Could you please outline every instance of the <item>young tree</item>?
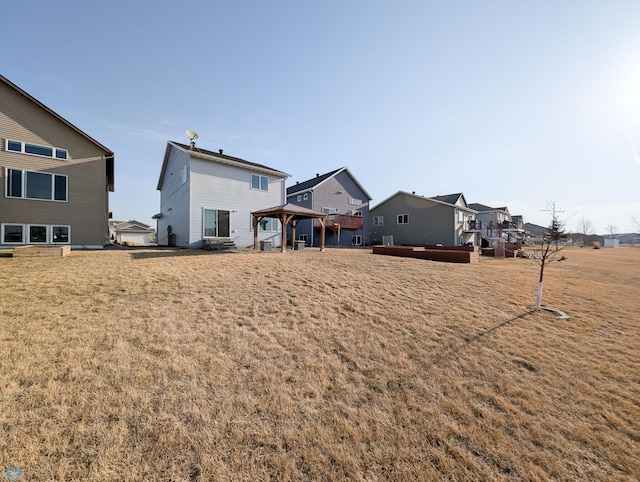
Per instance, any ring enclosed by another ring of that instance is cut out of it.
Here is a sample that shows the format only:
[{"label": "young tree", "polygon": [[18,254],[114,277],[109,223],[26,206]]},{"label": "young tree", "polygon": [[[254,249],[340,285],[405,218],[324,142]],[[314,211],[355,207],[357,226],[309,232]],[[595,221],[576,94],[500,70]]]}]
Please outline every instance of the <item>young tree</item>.
[{"label": "young tree", "polygon": [[632,226],[636,233],[640,233],[640,215],[631,215],[630,218],[632,225]]},{"label": "young tree", "polygon": [[577,232],[580,234],[581,246],[584,246],[587,238],[595,233],[595,230],[592,222],[582,217],[578,223],[577,228]]},{"label": "young tree", "polygon": [[[536,311],[540,310],[542,298],[544,270],[551,262],[557,258],[559,254],[568,245],[559,246],[559,241],[567,239],[567,235],[564,228],[564,223],[559,216],[562,211],[557,209],[555,202],[547,202],[547,208],[545,211],[549,212],[551,216],[551,222],[546,232],[542,235],[537,249],[535,258],[540,267],[535,308]],[[565,260],[564,256],[557,261]]]},{"label": "young tree", "polygon": [[610,223],[611,224],[608,224],[606,228],[608,233],[609,233],[610,238],[613,239],[617,233],[618,231],[618,230],[617,226],[614,225]]}]

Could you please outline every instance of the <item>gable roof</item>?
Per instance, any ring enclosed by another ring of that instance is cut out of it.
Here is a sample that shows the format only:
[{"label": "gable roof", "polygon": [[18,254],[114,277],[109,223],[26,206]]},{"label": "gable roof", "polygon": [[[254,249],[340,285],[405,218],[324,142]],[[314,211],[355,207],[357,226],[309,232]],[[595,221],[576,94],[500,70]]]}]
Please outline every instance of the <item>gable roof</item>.
[{"label": "gable roof", "polygon": [[508,213],[508,208],[506,207],[500,207],[496,208],[487,206],[479,203],[470,203],[469,207],[480,212],[501,211]]},{"label": "gable roof", "polygon": [[291,175],[261,164],[251,162],[240,158],[227,155],[220,152],[215,152],[187,145],[173,141],[168,141],[161,171],[157,186],[157,190],[161,189],[164,176],[168,162],[170,150],[176,148],[190,155],[190,157],[217,163],[250,170],[287,179]]},{"label": "gable roof", "polygon": [[389,201],[395,197],[402,195],[425,201],[444,205],[474,214],[478,212],[470,207],[465,207],[456,205],[448,202],[442,201],[433,197],[426,197],[403,191],[397,191],[397,192],[376,205],[376,206],[370,209],[370,212],[376,209],[382,205]]},{"label": "gable roof", "polygon": [[458,202],[461,197],[462,199],[465,207],[469,207],[463,194],[461,193],[454,193],[456,194],[440,195],[431,197],[430,199],[433,199],[441,201],[450,204],[454,204],[454,205]]},{"label": "gable roof", "polygon": [[104,151],[107,163],[107,183],[109,191],[113,192],[114,190],[115,173],[114,164],[114,153],[109,149],[64,118],[26,92],[3,76],[0,74],[0,81],[14,90],[61,122],[86,139],[100,149]]},{"label": "gable roof", "polygon": [[357,186],[366,196],[370,201],[372,198],[346,166],[341,168],[340,168],[322,175],[316,175],[316,177],[294,185],[287,188],[287,196],[305,191],[311,190],[319,186],[328,180],[336,176],[342,172],[346,172],[352,179]]}]

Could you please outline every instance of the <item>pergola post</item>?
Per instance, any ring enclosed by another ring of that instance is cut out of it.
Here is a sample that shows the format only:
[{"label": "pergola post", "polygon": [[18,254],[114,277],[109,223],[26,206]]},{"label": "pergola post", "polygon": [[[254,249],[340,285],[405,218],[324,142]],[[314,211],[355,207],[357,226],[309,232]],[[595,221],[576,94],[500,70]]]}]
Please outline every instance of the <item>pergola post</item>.
[{"label": "pergola post", "polygon": [[292,229],[292,249],[295,249],[296,235],[296,229],[297,221],[298,220],[294,219],[291,221]]},{"label": "pergola post", "polygon": [[256,251],[259,249],[258,246],[258,223],[259,221],[257,216],[253,214],[252,219],[252,220],[254,235],[254,251]]},{"label": "pergola post", "polygon": [[321,243],[320,250],[322,253],[325,249],[325,218],[319,218],[321,225]]}]

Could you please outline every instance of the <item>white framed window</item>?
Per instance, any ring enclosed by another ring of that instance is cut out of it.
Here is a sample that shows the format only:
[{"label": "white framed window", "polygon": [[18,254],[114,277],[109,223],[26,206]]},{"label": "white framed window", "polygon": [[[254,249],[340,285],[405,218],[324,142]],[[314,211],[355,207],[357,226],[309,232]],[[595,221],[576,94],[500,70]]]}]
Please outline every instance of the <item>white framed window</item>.
[{"label": "white framed window", "polygon": [[352,238],[352,245],[355,246],[361,246],[362,244],[362,236],[360,235],[353,235]]},{"label": "white framed window", "polygon": [[337,213],[337,208],[323,207],[322,208],[322,212],[326,214],[332,214]]},{"label": "white framed window", "polygon": [[308,200],[308,193],[304,193],[303,198],[304,200]]},{"label": "white framed window", "polygon": [[361,205],[363,204],[361,199],[353,198],[349,198],[348,203],[352,205]]},{"label": "white framed window", "polygon": [[397,217],[397,224],[408,224],[409,222],[408,214],[398,214]]},{"label": "white framed window", "polygon": [[15,224],[7,223],[1,225],[0,236],[0,244],[70,244],[71,235],[71,226],[67,225],[51,225],[29,224]]},{"label": "white framed window", "polygon": [[187,182],[188,178],[188,165],[185,163],[182,168],[181,173],[181,185],[183,185]]},{"label": "white framed window", "polygon": [[297,195],[297,202],[301,202],[302,200],[302,195]]},{"label": "white framed window", "polygon": [[275,232],[279,231],[279,220],[276,218],[263,218],[258,221],[258,231],[264,231]]},{"label": "white framed window", "polygon": [[6,151],[52,158],[62,160],[68,160],[68,151],[65,149],[40,145],[7,139],[6,139],[5,146]]},{"label": "white framed window", "polygon": [[5,196],[10,197],[43,200],[66,202],[68,199],[68,189],[67,176],[43,172],[31,171],[25,171],[6,168],[6,175]]},{"label": "white framed window", "polygon": [[457,211],[458,213],[458,223],[463,223],[464,221],[464,212],[462,211]]},{"label": "white framed window", "polygon": [[2,224],[1,229],[1,238],[2,244],[24,244],[25,238],[26,226],[21,224]]},{"label": "white framed window", "polygon": [[268,187],[269,183],[268,178],[269,177],[255,174],[251,174],[251,189],[255,190],[268,191]]},{"label": "white framed window", "polygon": [[384,224],[384,216],[374,216],[373,219],[373,226],[383,226]]}]

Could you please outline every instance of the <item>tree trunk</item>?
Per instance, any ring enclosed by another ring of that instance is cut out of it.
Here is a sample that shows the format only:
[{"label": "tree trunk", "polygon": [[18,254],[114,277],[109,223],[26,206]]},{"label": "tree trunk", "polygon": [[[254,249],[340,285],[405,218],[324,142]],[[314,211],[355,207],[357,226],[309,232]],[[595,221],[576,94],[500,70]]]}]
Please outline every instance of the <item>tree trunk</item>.
[{"label": "tree trunk", "polygon": [[540,310],[541,304],[543,286],[543,282],[541,280],[538,284],[537,289],[537,293],[535,306],[535,310],[538,311]]}]

